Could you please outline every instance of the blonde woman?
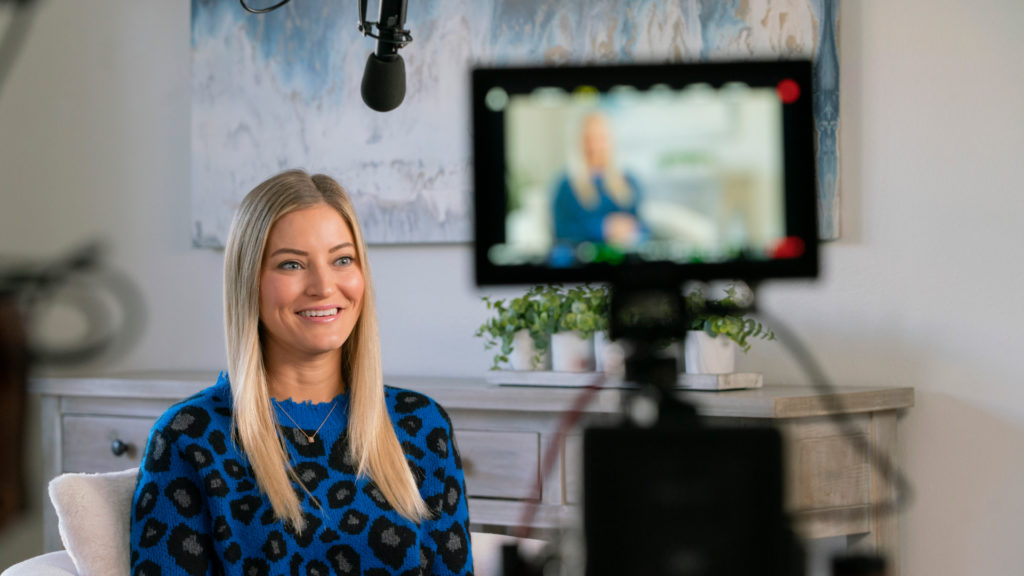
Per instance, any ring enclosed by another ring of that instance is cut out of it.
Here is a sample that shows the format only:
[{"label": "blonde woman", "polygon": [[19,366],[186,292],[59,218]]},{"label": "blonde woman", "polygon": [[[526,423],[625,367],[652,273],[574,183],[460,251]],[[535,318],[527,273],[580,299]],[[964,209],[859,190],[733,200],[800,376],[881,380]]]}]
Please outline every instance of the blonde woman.
[{"label": "blonde woman", "polygon": [[472,574],[468,513],[462,468],[449,419],[441,407],[423,394],[383,386],[373,290],[364,242],[351,202],[341,187],[329,177],[290,170],[266,180],[247,195],[235,216],[225,251],[225,307],[228,368],[215,385],[171,408],[158,420],[150,435],[133,502],[130,558],[133,575],[179,574],[424,575]]},{"label": "blonde woman", "polygon": [[643,227],[639,224],[637,212],[639,187],[635,179],[618,168],[614,160],[614,143],[612,131],[608,118],[600,112],[592,112],[583,117],[578,148],[581,157],[570,162],[570,167],[556,188],[553,203],[554,234],[556,243],[577,244],[583,242],[607,244],[626,249],[632,247],[644,234]]}]

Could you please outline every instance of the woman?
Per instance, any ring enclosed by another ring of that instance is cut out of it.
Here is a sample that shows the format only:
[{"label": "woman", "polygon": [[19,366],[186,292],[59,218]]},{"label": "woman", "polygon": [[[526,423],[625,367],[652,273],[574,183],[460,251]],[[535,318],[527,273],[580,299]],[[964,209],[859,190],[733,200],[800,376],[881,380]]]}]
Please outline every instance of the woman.
[{"label": "woman", "polygon": [[583,242],[608,244],[624,249],[634,246],[644,232],[638,221],[639,187],[634,178],[618,169],[614,161],[613,138],[607,117],[600,113],[591,113],[583,118],[579,148],[583,158],[573,163],[567,174],[560,180],[554,196],[553,213],[555,242],[574,245]]},{"label": "woman", "polygon": [[229,370],[215,385],[169,409],[151,431],[132,508],[131,557],[132,574],[280,574],[451,575],[472,573],[468,516],[462,468],[449,419],[442,408],[425,395],[383,386],[373,290],[363,239],[351,202],[338,184],[326,176],[289,170],[262,183],[245,197],[235,217],[225,251],[225,312]]}]

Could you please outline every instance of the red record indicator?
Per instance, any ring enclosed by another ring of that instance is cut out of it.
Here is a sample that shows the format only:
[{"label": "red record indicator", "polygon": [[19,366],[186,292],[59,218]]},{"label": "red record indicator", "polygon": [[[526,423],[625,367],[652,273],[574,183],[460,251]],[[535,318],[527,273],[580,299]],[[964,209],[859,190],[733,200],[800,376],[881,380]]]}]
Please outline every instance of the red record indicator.
[{"label": "red record indicator", "polygon": [[780,99],[784,104],[790,104],[799,99],[801,92],[799,84],[795,81],[791,79],[782,79],[777,86],[777,92]]}]

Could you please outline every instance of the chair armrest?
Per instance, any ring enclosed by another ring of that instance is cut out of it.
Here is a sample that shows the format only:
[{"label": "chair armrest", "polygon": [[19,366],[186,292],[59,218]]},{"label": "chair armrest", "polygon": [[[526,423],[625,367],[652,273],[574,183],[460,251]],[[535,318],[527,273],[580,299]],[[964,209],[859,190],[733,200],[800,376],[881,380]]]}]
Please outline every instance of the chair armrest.
[{"label": "chair armrest", "polygon": [[64,549],[31,558],[10,567],[1,573],[0,576],[77,576],[77,570],[68,553]]}]

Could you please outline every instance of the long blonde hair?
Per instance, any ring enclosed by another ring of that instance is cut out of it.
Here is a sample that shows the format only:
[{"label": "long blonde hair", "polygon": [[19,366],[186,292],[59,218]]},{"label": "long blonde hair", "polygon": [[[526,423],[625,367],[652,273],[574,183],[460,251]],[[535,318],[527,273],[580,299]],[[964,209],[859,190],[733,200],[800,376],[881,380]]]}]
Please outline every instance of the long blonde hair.
[{"label": "long blonde hair", "polygon": [[[578,132],[581,142],[574,142],[569,157],[569,180],[571,188],[581,206],[588,209],[596,207],[599,201],[598,193],[593,180],[593,175],[585,159],[583,151],[584,146],[582,142],[589,124],[593,122],[602,122],[611,131],[610,121],[605,114],[598,111],[591,111],[580,117]],[[609,196],[618,207],[628,209],[635,199],[633,189],[615,160],[614,142],[610,142],[612,148],[607,164],[602,171],[605,187]]]},{"label": "long blonde hair", "polygon": [[225,323],[229,374],[233,397],[233,434],[249,461],[261,490],[267,495],[276,516],[299,532],[306,528],[299,499],[292,487],[292,480],[305,487],[292,468],[271,402],[260,337],[259,300],[260,270],[270,229],[279,218],[290,212],[322,204],[332,206],[342,217],[351,229],[365,285],[361,312],[353,331],[342,346],[342,377],[349,395],[348,447],[357,465],[358,474],[369,476],[395,510],[408,519],[418,522],[429,515],[391,423],[387,410],[383,384],[374,294],[363,237],[351,202],[339,183],[324,175],[310,175],[300,170],[290,170],[269,178],[251,191],[243,200],[234,218],[225,250],[224,281]]}]

